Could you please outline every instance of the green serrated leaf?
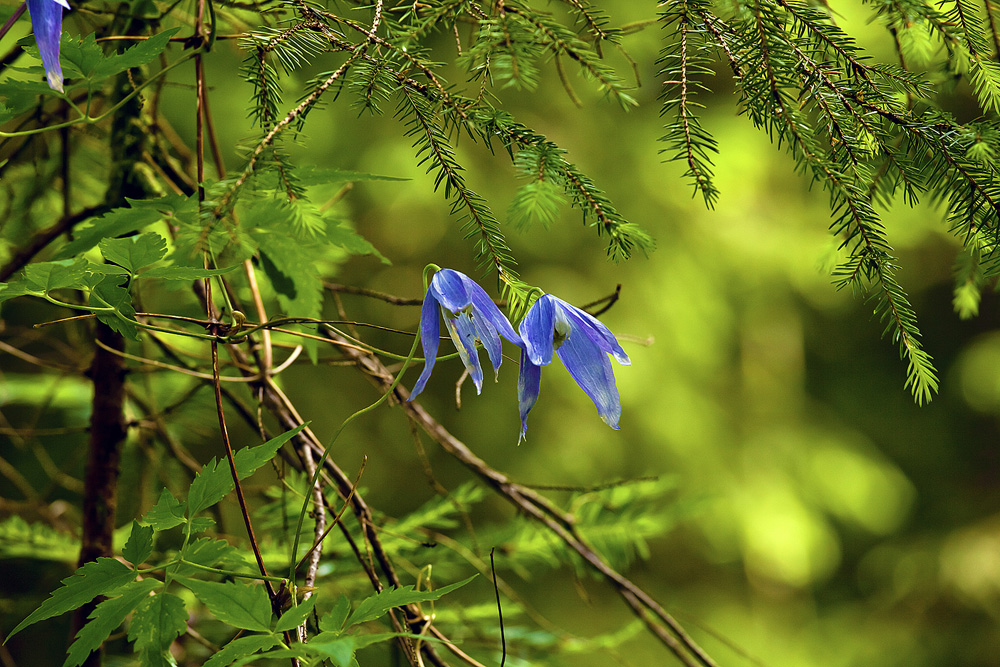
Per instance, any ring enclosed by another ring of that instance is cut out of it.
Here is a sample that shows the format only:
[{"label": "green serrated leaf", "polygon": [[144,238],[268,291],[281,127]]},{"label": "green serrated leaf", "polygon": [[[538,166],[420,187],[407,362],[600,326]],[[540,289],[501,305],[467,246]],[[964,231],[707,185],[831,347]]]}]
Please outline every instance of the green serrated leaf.
[{"label": "green serrated leaf", "polygon": [[29,264],[25,267],[21,279],[11,282],[13,289],[18,289],[16,285],[22,285],[28,293],[43,294],[57,289],[70,288],[81,289],[87,287],[87,278],[89,270],[89,262],[82,258],[70,259]]},{"label": "green serrated leaf", "polygon": [[292,648],[282,648],[261,653],[257,655],[247,656],[236,660],[231,667],[242,667],[250,662],[254,662],[260,659],[273,660],[296,658],[304,658],[309,656],[308,644],[293,644]]},{"label": "green serrated leaf", "polygon": [[260,233],[253,235],[260,245],[262,254],[266,255],[275,268],[285,279],[275,285],[281,306],[289,316],[298,317],[319,318],[321,308],[323,285],[315,267],[313,259],[319,254],[315,245],[309,246],[287,236]]},{"label": "green serrated leaf", "polygon": [[[267,262],[261,262],[277,294],[279,305],[288,316],[318,319],[321,315],[323,288],[323,283],[316,269],[316,261],[322,253],[321,246],[315,243],[307,243],[280,233],[258,230],[252,235],[260,248],[262,259],[266,257]],[[304,338],[300,342],[311,359],[315,362],[317,355],[317,344],[314,339]]]},{"label": "green serrated leaf", "polygon": [[95,34],[90,34],[81,38],[76,38],[64,33],[60,48],[60,60],[66,77],[70,79],[80,78],[85,79],[90,77],[100,62],[105,58],[105,54],[96,42]]},{"label": "green serrated leaf", "polygon": [[[224,564],[231,569],[235,566],[244,565],[245,561],[242,551],[234,547],[224,540],[207,537],[203,537],[188,543],[180,554],[186,562],[212,567]],[[179,574],[185,574],[183,564],[175,571]]]},{"label": "green serrated leaf", "polygon": [[74,229],[75,239],[61,248],[55,255],[56,260],[74,257],[97,246],[104,238],[112,238],[135,232],[148,226],[160,220],[164,215],[152,207],[123,207],[110,210],[99,218],[93,218],[89,225],[81,225]]},{"label": "green serrated leaf", "polygon": [[195,517],[190,519],[191,533],[196,534],[207,531],[213,528],[215,524],[214,520],[207,517]]},{"label": "green serrated leaf", "polygon": [[198,201],[196,193],[188,196],[180,194],[173,194],[151,199],[136,199],[126,198],[126,202],[134,209],[144,209],[158,212],[163,217],[170,218],[177,222],[196,222],[198,214]]},{"label": "green serrated leaf", "polygon": [[82,606],[98,595],[104,595],[135,579],[135,572],[115,559],[102,557],[81,567],[72,575],[62,580],[63,585],[52,594],[42,605],[23,620],[7,635],[7,640],[26,627],[43,620],[57,616]]},{"label": "green serrated leaf", "polygon": [[272,286],[277,293],[289,301],[294,301],[297,295],[297,291],[295,281],[291,279],[288,275],[279,269],[271,259],[267,250],[263,249],[260,252],[260,258],[261,266],[270,281]]},{"label": "green serrated leaf", "polygon": [[19,296],[30,295],[33,293],[27,284],[23,281],[17,281],[19,282],[5,283],[0,283],[0,303]]},{"label": "green serrated leaf", "polygon": [[174,28],[157,34],[130,47],[120,54],[106,54],[96,42],[95,34],[89,34],[79,39],[64,35],[60,51],[60,59],[68,78],[81,80],[74,81],[73,85],[84,83],[94,86],[103,84],[108,78],[126,70],[144,65],[155,59],[166,47],[171,36],[180,29]]},{"label": "green serrated leaf", "polygon": [[157,233],[147,232],[139,235],[123,238],[110,238],[102,239],[99,243],[100,250],[107,261],[118,265],[127,270],[133,276],[139,269],[154,263],[166,255],[167,249],[165,239]]},{"label": "green serrated leaf", "polygon": [[[226,461],[217,461],[213,458],[203,468],[191,484],[188,496],[188,515],[192,516],[217,503],[234,488],[231,472]],[[274,457],[278,449],[308,424],[303,424],[258,446],[240,449],[233,455],[239,478],[243,479],[251,474]]]},{"label": "green serrated leaf", "polygon": [[308,644],[309,649],[319,653],[322,657],[326,657],[332,660],[337,667],[349,667],[352,663],[356,649],[355,639],[352,635],[329,642],[319,642],[313,641]]},{"label": "green serrated leaf", "polygon": [[154,578],[130,583],[120,589],[121,596],[102,601],[90,614],[88,622],[81,628],[69,650],[63,667],[79,667],[91,653],[97,651],[110,634],[122,624],[129,613],[147,598],[152,591],[163,584]]},{"label": "green serrated leaf", "polygon": [[299,604],[286,610],[278,620],[274,629],[275,632],[282,632],[289,631],[299,626],[306,621],[314,608],[318,596],[313,595]]},{"label": "green serrated leaf", "polygon": [[191,517],[217,503],[234,488],[229,468],[224,462],[218,461],[213,457],[196,476],[189,489],[187,502],[188,506],[188,516]]},{"label": "green serrated leaf", "polygon": [[141,654],[142,664],[162,667],[177,665],[169,651],[170,644],[187,629],[187,613],[182,599],[170,593],[160,593],[147,599],[135,610],[128,633],[129,638]]},{"label": "green serrated leaf", "polygon": [[104,312],[96,313],[97,318],[102,322],[125,337],[135,341],[139,341],[138,330],[133,322],[136,316],[128,286],[128,276],[112,275],[104,276],[92,290],[89,299],[89,305],[97,307],[113,306],[118,313]]},{"label": "green serrated leaf", "polygon": [[143,522],[147,524],[156,530],[166,530],[184,523],[186,504],[175,499],[168,489],[164,488],[156,504],[143,516]]},{"label": "green serrated leaf", "polygon": [[408,604],[436,600],[444,595],[461,587],[472,581],[478,574],[457,583],[453,584],[431,591],[416,591],[413,586],[408,586],[384,590],[361,601],[346,622],[347,627],[370,621],[379,618],[394,608]]},{"label": "green serrated leaf", "polygon": [[[30,70],[38,71],[39,75],[36,80],[28,81],[15,81],[8,78],[4,80],[0,94],[4,102],[0,107],[0,122],[5,122],[18,116],[35,107],[39,104],[38,95],[54,95],[45,80],[44,71],[41,67],[35,67]],[[32,36],[27,39],[34,41]]]},{"label": "green serrated leaf", "polygon": [[356,255],[372,255],[376,257],[385,265],[391,265],[390,261],[377,250],[370,242],[344,223],[337,221],[329,221],[326,228],[326,237],[330,243],[341,248],[351,254]]},{"label": "green serrated leaf", "polygon": [[280,640],[272,635],[258,635],[240,637],[230,642],[205,662],[203,667],[227,667],[237,660],[251,656],[259,652],[273,647],[279,644]]},{"label": "green serrated leaf", "polygon": [[146,560],[152,554],[154,529],[150,526],[142,526],[138,521],[133,521],[131,532],[122,552],[123,557],[133,565],[137,566]]},{"label": "green serrated leaf", "polygon": [[123,53],[109,56],[102,59],[93,70],[92,77],[96,80],[100,81],[126,70],[144,65],[154,60],[168,45],[170,37],[177,33],[181,28],[173,28],[159,33],[126,49]]},{"label": "green serrated leaf", "polygon": [[319,626],[322,631],[334,632],[338,633],[342,632],[347,619],[351,611],[351,604],[349,599],[342,594],[339,598],[331,611],[321,617],[319,621]]},{"label": "green serrated leaf", "polygon": [[304,429],[311,422],[306,422],[257,446],[244,448],[237,451],[234,456],[237,471],[240,479],[250,476],[259,468],[275,457],[279,448]]},{"label": "green serrated leaf", "polygon": [[233,582],[227,583],[211,582],[177,576],[177,581],[190,589],[195,595],[216,617],[220,621],[242,629],[260,632],[269,632],[272,617],[270,601],[264,588],[258,585],[250,585]]}]

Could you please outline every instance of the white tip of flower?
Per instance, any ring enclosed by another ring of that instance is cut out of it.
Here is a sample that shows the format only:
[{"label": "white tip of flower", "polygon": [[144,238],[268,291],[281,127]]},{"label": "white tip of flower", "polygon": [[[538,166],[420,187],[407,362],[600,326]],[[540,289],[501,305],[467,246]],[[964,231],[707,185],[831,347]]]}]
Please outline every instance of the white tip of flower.
[{"label": "white tip of flower", "polygon": [[52,0],[66,9],[71,11],[71,7],[69,4],[67,0]]},{"label": "white tip of flower", "polygon": [[47,74],[48,83],[51,88],[61,93],[64,93],[63,82],[63,76],[59,73],[50,71]]}]

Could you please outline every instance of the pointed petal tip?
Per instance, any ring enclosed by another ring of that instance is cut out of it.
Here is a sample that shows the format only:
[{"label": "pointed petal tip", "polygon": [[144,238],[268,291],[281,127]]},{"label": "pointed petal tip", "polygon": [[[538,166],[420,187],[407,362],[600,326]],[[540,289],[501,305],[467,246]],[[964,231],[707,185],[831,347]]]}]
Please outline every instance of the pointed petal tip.
[{"label": "pointed petal tip", "polygon": [[47,75],[48,84],[50,88],[64,94],[63,79],[62,75],[54,72],[48,72]]}]

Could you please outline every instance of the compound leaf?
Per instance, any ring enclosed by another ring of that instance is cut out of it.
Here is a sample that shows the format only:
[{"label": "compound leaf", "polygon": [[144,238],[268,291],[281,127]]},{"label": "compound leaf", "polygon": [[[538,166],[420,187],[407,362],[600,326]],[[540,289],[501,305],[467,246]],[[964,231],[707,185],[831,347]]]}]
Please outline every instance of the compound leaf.
[{"label": "compound leaf", "polygon": [[412,586],[384,590],[362,600],[348,619],[346,625],[351,626],[380,618],[391,609],[408,604],[436,600],[444,595],[465,585],[474,579],[476,575],[457,583],[442,587],[432,591],[418,591]]},{"label": "compound leaf", "polygon": [[155,579],[145,579],[128,584],[121,589],[121,596],[102,601],[90,614],[88,623],[81,628],[69,650],[63,667],[76,667],[82,664],[91,653],[97,650],[113,631],[121,625],[127,616],[156,588],[163,584]]},{"label": "compound leaf", "polygon": [[95,596],[107,594],[133,580],[136,575],[132,570],[122,563],[112,558],[101,557],[96,560],[85,564],[72,575],[62,580],[63,586],[58,589],[39,607],[13,629],[7,636],[8,640],[22,629],[40,621],[60,615],[90,602]]},{"label": "compound leaf", "polygon": [[272,615],[270,600],[262,586],[241,584],[233,582],[227,583],[211,582],[177,576],[176,580],[191,590],[195,595],[216,617],[220,621],[238,628],[261,632],[269,632]]},{"label": "compound leaf", "polygon": [[237,660],[251,656],[263,650],[271,648],[279,643],[279,639],[272,635],[257,634],[237,638],[230,642],[204,663],[203,667],[225,667]]},{"label": "compound leaf", "polygon": [[66,259],[87,251],[96,246],[105,238],[112,238],[135,232],[161,219],[163,215],[153,207],[121,207],[109,211],[99,218],[94,218],[90,225],[74,228],[75,236],[74,240],[62,247],[55,255],[55,259]]},{"label": "compound leaf", "polygon": [[110,306],[114,307],[116,312],[99,312],[95,313],[98,319],[109,327],[123,336],[132,340],[139,341],[138,330],[134,323],[136,315],[128,288],[128,276],[111,274],[104,276],[92,290],[89,299],[89,305],[96,307],[103,307]]},{"label": "compound leaf", "polygon": [[[188,513],[191,517],[218,502],[235,487],[228,464],[224,461],[217,461],[213,458],[203,468],[192,483],[188,497]],[[247,477],[274,457],[279,448],[307,425],[303,424],[258,446],[241,449],[233,455],[240,480]]]}]

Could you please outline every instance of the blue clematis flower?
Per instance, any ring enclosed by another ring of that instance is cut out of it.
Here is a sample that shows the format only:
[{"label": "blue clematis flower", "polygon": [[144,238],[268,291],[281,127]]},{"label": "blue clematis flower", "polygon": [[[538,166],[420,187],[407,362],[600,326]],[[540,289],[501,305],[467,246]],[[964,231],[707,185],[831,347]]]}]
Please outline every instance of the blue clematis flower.
[{"label": "blue clematis flower", "polygon": [[437,311],[439,306],[449,333],[456,346],[463,363],[468,370],[476,386],[477,393],[481,392],[483,374],[476,347],[477,340],[485,349],[496,374],[502,362],[500,335],[519,346],[522,341],[507,319],[480,286],[463,273],[448,269],[442,269],[435,272],[423,302],[420,319],[420,332],[425,362],[424,368],[411,393],[411,400],[423,390],[434,366],[439,343],[440,323]]},{"label": "blue clematis flower", "polygon": [[522,424],[521,437],[525,435],[527,415],[537,401],[540,386],[541,366],[551,363],[554,351],[574,379],[595,404],[602,420],[616,430],[621,412],[620,400],[608,354],[613,355],[621,365],[630,365],[630,360],[611,331],[593,316],[552,295],[543,295],[536,300],[520,324],[519,331],[523,341],[518,388],[519,406]]},{"label": "blue clematis flower", "polygon": [[62,29],[63,9],[72,9],[66,0],[26,0],[26,4],[29,10],[33,31],[43,64],[46,72],[49,86],[53,89],[63,93],[63,76],[59,60],[59,54]]}]

